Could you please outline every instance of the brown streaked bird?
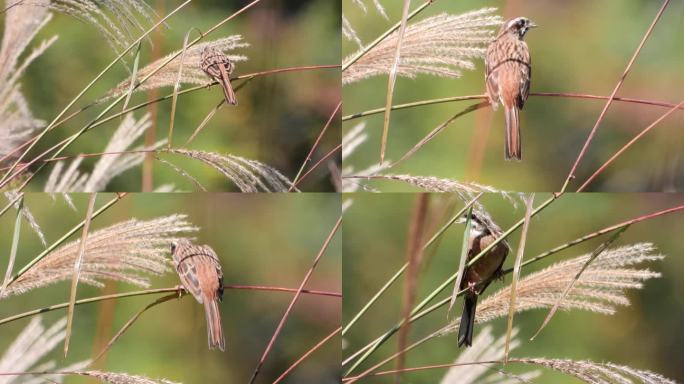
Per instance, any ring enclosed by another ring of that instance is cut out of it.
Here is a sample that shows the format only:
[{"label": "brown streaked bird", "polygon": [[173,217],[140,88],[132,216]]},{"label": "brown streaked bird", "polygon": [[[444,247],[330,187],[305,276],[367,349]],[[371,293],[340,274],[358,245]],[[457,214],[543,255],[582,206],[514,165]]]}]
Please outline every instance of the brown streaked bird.
[{"label": "brown streaked bird", "polygon": [[[464,306],[459,327],[458,342],[459,347],[463,345],[472,346],[473,332],[478,296],[484,291],[494,278],[500,278],[503,264],[510,250],[508,243],[504,240],[496,245],[482,257],[471,266],[464,270],[460,286],[460,290],[468,289],[464,294]],[[502,233],[499,227],[486,217],[473,213],[471,217],[471,229],[469,239],[468,262],[496,240]]]},{"label": "brown streaked bird", "polygon": [[523,106],[529,94],[531,75],[531,60],[528,47],[523,39],[528,30],[538,26],[525,17],[519,17],[505,22],[495,40],[488,46],[485,57],[485,72],[486,94],[494,110],[498,108],[498,101],[504,106],[506,138],[505,147],[505,160],[522,160],[521,145],[521,136],[519,120],[519,111]]},{"label": "brown streaked bird", "polygon": [[223,291],[223,273],[217,256],[212,248],[206,245],[194,245],[190,241],[183,239],[173,243],[171,248],[172,256],[176,270],[185,289],[193,295],[198,302],[204,305],[207,328],[209,349],[217,348],[224,352],[225,342],[218,303],[222,299]]},{"label": "brown streaked bird", "polygon": [[236,96],[231,84],[229,75],[233,72],[235,65],[224,53],[217,49],[209,46],[208,46],[202,51],[201,62],[201,69],[213,80],[219,82],[223,90],[226,102],[232,105],[237,105],[237,101]]}]

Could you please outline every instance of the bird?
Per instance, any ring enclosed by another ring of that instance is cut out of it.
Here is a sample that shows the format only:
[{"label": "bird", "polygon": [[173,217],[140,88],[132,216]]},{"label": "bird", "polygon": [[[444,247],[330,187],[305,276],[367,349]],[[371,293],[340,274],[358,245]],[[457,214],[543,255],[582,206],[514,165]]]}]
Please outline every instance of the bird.
[{"label": "bird", "polygon": [[504,23],[495,39],[488,45],[485,56],[485,73],[486,95],[493,109],[496,110],[500,101],[504,108],[506,137],[505,148],[505,160],[522,160],[521,143],[521,136],[519,120],[519,111],[523,106],[529,94],[531,75],[531,59],[528,47],[523,39],[528,30],[538,26],[526,17],[517,17]]},{"label": "bird", "polygon": [[[464,269],[460,286],[460,290],[467,289],[464,294],[464,305],[459,327],[458,342],[459,347],[472,345],[473,331],[478,297],[485,290],[492,280],[501,276],[502,266],[510,250],[508,243],[503,239],[472,265]],[[471,217],[471,229],[469,233],[468,253],[467,258],[468,262],[496,240],[502,233],[501,229],[486,216],[472,212]],[[462,218],[462,222],[466,221]]]},{"label": "bird", "polygon": [[218,303],[222,299],[223,291],[223,272],[216,253],[209,245],[195,245],[185,238],[172,243],[171,249],[172,258],[183,287],[194,296],[199,303],[204,305],[207,328],[209,349],[219,349],[225,352],[225,342]]},{"label": "bird", "polygon": [[238,102],[229,77],[236,65],[221,51],[208,45],[202,52],[200,65],[202,70],[213,80],[218,82],[221,86],[223,90],[226,102],[232,105],[237,105]]}]

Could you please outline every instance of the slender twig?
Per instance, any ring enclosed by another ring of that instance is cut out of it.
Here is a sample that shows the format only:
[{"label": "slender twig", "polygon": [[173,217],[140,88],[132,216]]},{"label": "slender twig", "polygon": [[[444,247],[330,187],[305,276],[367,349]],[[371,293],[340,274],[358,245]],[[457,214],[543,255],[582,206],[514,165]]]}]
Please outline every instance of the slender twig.
[{"label": "slender twig", "polygon": [[664,114],[662,115],[651,124],[640,132],[632,139],[622,147],[602,165],[580,186],[576,192],[582,192],[588,185],[623,153],[636,142],[671,114],[684,105],[684,100]]},{"label": "slender twig", "polygon": [[341,326],[320,341],[303,355],[284,372],[272,383],[277,384],[281,382],[288,374],[298,366],[310,355],[322,346],[336,335],[341,331],[342,327]]},{"label": "slender twig", "polygon": [[650,26],[644,35],[641,41],[613,90],[604,107],[596,121],[574,163],[560,191],[564,192],[572,179],[575,177],[575,172],[581,161],[584,157],[593,138],[608,109],[631,69],[632,66],[639,54],[646,41],[651,34],[655,26],[660,19],[670,1],[671,0],[664,0],[661,7]]},{"label": "slender twig", "polygon": [[95,358],[91,360],[89,364],[90,366],[100,359],[123,334],[126,330],[130,328],[133,324],[144,312],[153,307],[157,305],[161,304],[170,300],[182,297],[183,293],[173,293],[169,295],[159,298],[144,307],[133,315],[124,325],[112,338],[102,350],[98,354]]},{"label": "slender twig", "polygon": [[[404,287],[402,297],[401,315],[405,322],[399,330],[398,341],[398,349],[401,350],[407,345],[410,328],[410,324],[408,321],[411,309],[415,303],[418,277],[423,256],[423,239],[425,235],[425,228],[429,203],[429,194],[425,193],[421,193],[416,196],[416,201],[411,218],[407,235],[407,242],[406,257],[408,266],[404,282]],[[404,365],[404,360],[402,356],[397,363],[397,367],[401,369]],[[398,375],[395,379],[396,384],[400,382],[400,378]]]},{"label": "slender twig", "polygon": [[293,180],[293,185],[289,188],[288,192],[291,192],[297,183],[301,174],[308,163],[312,161],[312,156],[314,152],[318,146],[322,138],[340,109],[343,101],[339,101],[323,128],[319,134],[313,145]]},{"label": "slender twig", "polygon": [[[87,304],[101,301],[131,297],[143,296],[155,294],[176,292],[178,295],[179,287],[170,287],[168,288],[163,288],[142,290],[88,298],[75,301],[75,305]],[[69,303],[65,302],[29,311],[8,317],[0,320],[0,325],[24,318],[60,309],[67,308]],[[222,287],[226,290],[232,289],[239,290],[249,290],[279,292],[297,293],[299,289],[291,288],[264,286],[236,285],[225,285]],[[323,291],[317,290],[309,290],[307,289],[300,292],[304,294],[342,298],[342,294],[338,292]]]},{"label": "slender twig", "polygon": [[254,382],[262,367],[283,327],[300,295],[304,287],[307,283],[312,274],[336,233],[340,226],[342,221],[342,216],[340,216],[314,259],[311,266],[302,280],[297,291],[290,302],[270,340],[259,361],[255,369],[249,382],[250,384]]},{"label": "slender twig", "polygon": [[292,183],[292,187],[290,188],[296,188],[298,185],[300,183],[307,177],[315,170],[325,161],[337,152],[342,148],[342,144],[340,143],[326,154],[317,162],[303,175],[301,177],[296,183]]},{"label": "slender twig", "polygon": [[[462,101],[477,100],[486,100],[487,96],[483,94],[475,95],[458,96],[432,99],[417,101],[409,103],[399,104],[392,106],[392,110],[399,110],[413,108],[417,107]],[[574,93],[554,92],[531,92],[528,96],[535,97],[552,97],[571,98],[593,100],[607,100],[610,96],[606,96],[587,94]],[[613,100],[628,103],[632,103],[671,108],[677,104],[653,100],[631,98],[625,97],[614,97]],[[348,115],[342,117],[342,121],[347,121],[377,114],[383,113],[386,108],[377,108]],[[680,109],[684,109],[684,107],[679,107]]]}]

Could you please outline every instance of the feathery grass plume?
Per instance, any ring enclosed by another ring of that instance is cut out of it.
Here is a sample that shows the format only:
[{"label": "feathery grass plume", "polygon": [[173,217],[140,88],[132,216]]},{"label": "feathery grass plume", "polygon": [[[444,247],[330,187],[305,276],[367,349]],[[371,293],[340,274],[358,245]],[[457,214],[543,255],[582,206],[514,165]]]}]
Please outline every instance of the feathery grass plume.
[{"label": "feathery grass plume", "polygon": [[480,192],[495,193],[502,192],[492,187],[475,183],[461,182],[450,179],[439,178],[430,176],[417,176],[394,174],[376,174],[371,176],[365,176],[351,175],[346,177],[362,178],[367,177],[374,179],[396,180],[404,182],[428,192],[459,192],[476,193]]},{"label": "feathery grass plume", "polygon": [[[14,203],[15,209],[21,209],[21,214],[35,233],[36,233],[44,247],[48,245],[47,244],[44,233],[31,212],[25,204],[25,202],[21,208],[18,201]],[[4,192],[5,197],[11,202],[17,200],[20,194],[24,194],[13,190],[11,191]]]},{"label": "feathery grass plume", "polygon": [[[40,315],[32,318],[28,325],[19,334],[0,359],[0,372],[17,372],[54,370],[57,365],[53,360],[38,365],[35,365],[57,345],[62,342],[65,336],[66,319],[62,318],[46,330],[42,323],[42,319]],[[27,383],[43,383],[47,381],[61,383],[64,375],[48,374],[37,376],[0,376],[0,384]],[[88,365],[90,361],[83,361],[61,369],[66,370],[74,370],[81,369]]]},{"label": "feathery grass plume", "polygon": [[[243,41],[241,35],[233,35],[224,38],[197,44],[186,49],[185,54],[183,69],[180,82],[185,84],[206,85],[211,84],[212,80],[203,72],[200,65],[201,61],[201,54],[205,47],[210,46],[224,53],[249,46],[249,44]],[[162,68],[148,79],[139,87],[135,89],[136,92],[168,86],[175,86],[181,62],[181,54]],[[179,50],[155,61],[149,64],[138,71],[136,78],[136,83],[146,77],[172,56],[180,52]],[[119,96],[129,91],[130,85],[130,79],[119,84],[106,95],[105,99]],[[226,54],[231,61],[236,62],[246,61],[247,57],[242,55],[232,54]]]},{"label": "feathery grass plume", "polygon": [[342,31],[343,35],[347,40],[354,41],[359,47],[361,49],[364,47],[361,41],[356,32],[347,18],[343,14],[342,19]]},{"label": "feathery grass plume", "polygon": [[[537,370],[518,375],[513,378],[507,377],[508,373],[504,372],[493,373],[487,377],[483,377],[486,373],[491,371],[491,364],[474,364],[455,366],[450,368],[440,382],[440,384],[468,384],[481,382],[502,384],[505,383],[519,383],[539,377],[542,373]],[[504,356],[503,348],[505,341],[504,336],[495,339],[493,335],[491,326],[485,326],[477,335],[471,347],[464,350],[453,363],[458,364],[480,361],[496,361],[501,360]],[[519,330],[515,327],[512,332],[512,338],[510,346],[511,350],[517,348],[520,344],[519,340],[515,339]]]},{"label": "feathery grass plume", "polygon": [[667,378],[659,374],[644,370],[638,370],[631,367],[618,365],[611,363],[598,363],[590,361],[575,361],[566,359],[524,358],[514,360],[522,363],[542,366],[547,368],[573,376],[587,383],[593,384],[616,383],[625,383],[630,384],[634,383],[653,384],[677,384],[676,381]]},{"label": "feathery grass plume", "polygon": [[[144,221],[132,219],[90,233],[87,239],[85,253],[81,270],[80,282],[99,287],[103,286],[102,280],[110,280],[121,281],[143,287],[149,287],[149,280],[144,274],[159,275],[169,270],[168,252],[172,241],[184,238],[183,234],[199,230],[186,220],[186,215],[172,215]],[[70,279],[72,275],[74,262],[79,253],[79,239],[55,250],[39,261],[13,282],[9,284],[3,293],[3,297],[24,293],[30,290],[58,282]]]},{"label": "feathery grass plume", "polygon": [[212,167],[221,173],[242,192],[287,192],[293,183],[277,170],[269,166],[258,161],[228,154],[222,155],[210,152],[173,149],[170,152],[198,160]]},{"label": "feathery grass plume", "polygon": [[[386,19],[388,19],[388,17],[382,5],[379,0],[372,0],[374,6],[377,11]],[[367,11],[367,7],[365,3],[365,0],[352,0],[353,3],[363,10],[364,13],[368,12]]]},{"label": "feathery grass plume", "polygon": [[[402,43],[402,50],[398,72],[400,76],[412,78],[419,74],[427,74],[439,76],[457,78],[461,76],[461,69],[474,69],[473,59],[483,57],[488,44],[494,36],[494,28],[502,24],[502,17],[493,14],[497,8],[485,8],[459,15],[440,14],[412,24],[407,27]],[[394,50],[397,44],[398,33],[394,32],[364,55],[343,72],[343,84],[348,84],[377,75],[389,73],[393,63]]]},{"label": "feathery grass plume", "polygon": [[[354,179],[348,178],[353,175],[366,177],[374,175],[388,168],[391,162],[387,161],[382,164],[377,163],[364,170],[355,172],[353,167],[349,166],[342,167],[342,192],[350,193],[356,191],[360,188],[364,188],[364,190],[376,192],[375,190],[363,185]],[[346,159],[362,144],[368,139],[368,135],[365,131],[366,126],[366,122],[361,122],[348,131],[342,138],[342,163],[344,164]]]},{"label": "feathery grass plume", "polygon": [[5,15],[5,27],[0,50],[0,157],[10,153],[16,146],[29,137],[32,132],[45,125],[44,121],[34,118],[24,97],[20,90],[19,80],[30,63],[39,56],[57,39],[56,35],[44,41],[19,63],[19,58],[34,37],[52,17],[44,6],[48,4],[48,0],[33,0],[32,4],[37,6],[21,5],[16,5],[23,0],[7,0],[4,7],[8,9]]},{"label": "feathery grass plume", "polygon": [[[60,192],[94,192],[103,191],[112,179],[130,169],[139,165],[144,161],[145,153],[119,153],[127,150],[151,125],[150,114],[146,113],[142,118],[136,121],[130,112],[123,120],[113,135],[104,151],[107,155],[102,155],[95,165],[91,173],[82,173],[78,171],[82,158],[75,158],[66,170],[62,161],[56,163],[51,172],[44,188],[45,192],[55,193]],[[164,139],[151,147],[135,147],[132,151],[157,149],[166,143]]]},{"label": "feathery grass plume", "polygon": [[138,375],[132,375],[124,373],[105,372],[95,371],[78,371],[74,374],[96,378],[97,379],[104,383],[115,384],[178,384],[178,383],[164,379],[151,379],[147,377]]},{"label": "feathery grass plume", "polygon": [[[145,32],[144,22],[152,23],[156,15],[153,9],[142,0],[57,0],[41,1],[29,0],[25,2],[31,4],[40,3],[53,10],[67,14],[79,20],[92,25],[104,36],[111,47],[116,53],[122,52],[136,39],[138,34]],[[114,20],[109,14],[113,15]]]},{"label": "feathery grass plume", "polygon": [[[358,35],[352,25],[346,17],[345,15],[342,15],[342,32],[344,37],[349,40],[354,42],[358,45],[360,49],[363,49],[363,44],[358,36]],[[381,3],[377,0],[373,0],[373,4],[375,8],[380,15],[387,20],[389,19]],[[367,7],[363,0],[352,0],[354,4],[360,8],[364,13],[367,13]]]},{"label": "feathery grass plume", "polygon": [[[625,289],[641,289],[644,281],[662,276],[658,273],[645,269],[632,268],[635,264],[663,259],[664,255],[656,254],[654,245],[649,243],[639,243],[605,251],[588,267],[566,296],[566,300],[561,302],[559,308],[567,310],[572,309],[580,309],[605,314],[614,314],[618,305],[629,306],[629,301],[625,294]],[[561,261],[521,279],[517,285],[516,312],[535,309],[552,307],[568,285],[575,277],[580,268],[585,264],[591,254],[587,254],[565,261]],[[479,303],[476,318],[477,324],[508,315],[510,296],[510,285],[487,297]],[[443,335],[455,332],[458,328],[461,319],[457,319],[435,334]]]}]

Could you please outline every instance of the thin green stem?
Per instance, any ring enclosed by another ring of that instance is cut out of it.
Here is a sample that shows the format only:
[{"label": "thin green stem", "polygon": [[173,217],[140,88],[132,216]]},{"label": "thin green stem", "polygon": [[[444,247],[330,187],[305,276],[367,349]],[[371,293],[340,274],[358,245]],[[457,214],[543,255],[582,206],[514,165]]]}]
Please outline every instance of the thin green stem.
[{"label": "thin green stem", "polygon": [[[342,330],[342,336],[344,336],[349,330],[370,308],[387,289],[401,276],[408,266],[407,262],[399,268],[399,269],[380,289],[349,322]],[[431,246],[439,237],[481,197],[483,193],[479,193],[460,210],[435,233],[426,243],[423,248],[424,251]]]},{"label": "thin green stem", "polygon": [[[17,280],[22,275],[56,248],[75,233],[79,231],[85,225],[86,221],[85,219],[70,230],[27,264],[16,274],[9,281],[8,285]],[[116,197],[105,204],[95,212],[92,215],[91,219],[95,218],[112,206],[124,197],[126,193],[116,194]]]}]

